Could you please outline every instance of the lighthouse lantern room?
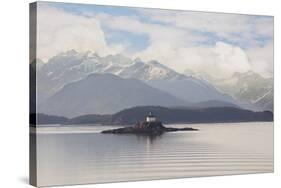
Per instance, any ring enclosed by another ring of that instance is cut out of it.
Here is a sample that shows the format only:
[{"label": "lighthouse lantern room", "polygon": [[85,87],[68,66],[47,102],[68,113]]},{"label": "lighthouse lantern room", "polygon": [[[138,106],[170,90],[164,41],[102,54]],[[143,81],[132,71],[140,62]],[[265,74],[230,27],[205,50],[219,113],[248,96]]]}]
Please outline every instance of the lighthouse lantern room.
[{"label": "lighthouse lantern room", "polygon": [[151,111],[148,116],[146,118],[146,122],[156,122],[156,117],[152,115]]}]

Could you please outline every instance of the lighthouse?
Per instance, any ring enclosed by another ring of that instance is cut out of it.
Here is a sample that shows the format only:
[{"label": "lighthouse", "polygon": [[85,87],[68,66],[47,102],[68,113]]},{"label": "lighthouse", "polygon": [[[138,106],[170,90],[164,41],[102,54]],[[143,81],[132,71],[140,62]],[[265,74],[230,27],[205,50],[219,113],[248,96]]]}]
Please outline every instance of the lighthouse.
[{"label": "lighthouse", "polygon": [[146,118],[146,122],[156,122],[156,117],[152,115],[151,111],[148,116]]}]

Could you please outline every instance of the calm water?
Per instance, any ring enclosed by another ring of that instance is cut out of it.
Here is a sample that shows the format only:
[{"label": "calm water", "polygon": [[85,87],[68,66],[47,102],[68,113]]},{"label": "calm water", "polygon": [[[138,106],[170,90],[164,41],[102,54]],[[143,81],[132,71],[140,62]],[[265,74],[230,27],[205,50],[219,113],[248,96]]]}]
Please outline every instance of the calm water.
[{"label": "calm water", "polygon": [[204,176],[254,173],[273,172],[273,123],[232,123],[228,124],[205,124],[183,125],[170,125],[168,126],[181,127],[187,126],[200,129],[200,131],[194,132],[180,132],[166,133],[158,137],[154,138],[144,136],[101,134],[99,132],[113,127],[108,126],[50,127],[45,127],[37,128],[38,138],[37,136],[38,184],[41,186],[53,185],[94,183],[135,180],[159,179]]}]

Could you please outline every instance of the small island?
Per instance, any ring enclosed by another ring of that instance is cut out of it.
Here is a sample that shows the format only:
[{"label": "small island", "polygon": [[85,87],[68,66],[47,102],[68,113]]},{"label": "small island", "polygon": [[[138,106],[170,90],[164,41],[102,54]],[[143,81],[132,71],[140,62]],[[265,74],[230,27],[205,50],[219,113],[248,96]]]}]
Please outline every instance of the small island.
[{"label": "small island", "polygon": [[115,129],[105,130],[100,133],[121,134],[134,134],[153,135],[160,135],[166,132],[185,131],[197,131],[198,129],[191,128],[189,127],[181,128],[177,128],[167,127],[163,126],[162,122],[157,120],[155,116],[154,117],[150,111],[150,114],[147,116],[145,121],[138,123],[135,125],[131,127],[127,127]]}]

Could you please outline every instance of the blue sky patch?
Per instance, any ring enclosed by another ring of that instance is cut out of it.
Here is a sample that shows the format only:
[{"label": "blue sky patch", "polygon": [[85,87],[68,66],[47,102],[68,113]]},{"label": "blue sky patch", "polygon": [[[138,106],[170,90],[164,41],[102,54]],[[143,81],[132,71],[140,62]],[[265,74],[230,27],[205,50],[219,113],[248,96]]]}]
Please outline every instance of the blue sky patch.
[{"label": "blue sky patch", "polygon": [[102,26],[103,31],[106,33],[105,36],[106,42],[110,45],[114,44],[118,44],[122,43],[129,44],[128,52],[133,53],[131,52],[136,52],[140,50],[144,49],[149,46],[149,38],[147,35],[143,34],[136,34],[129,32],[125,31],[113,30],[105,26]]}]

